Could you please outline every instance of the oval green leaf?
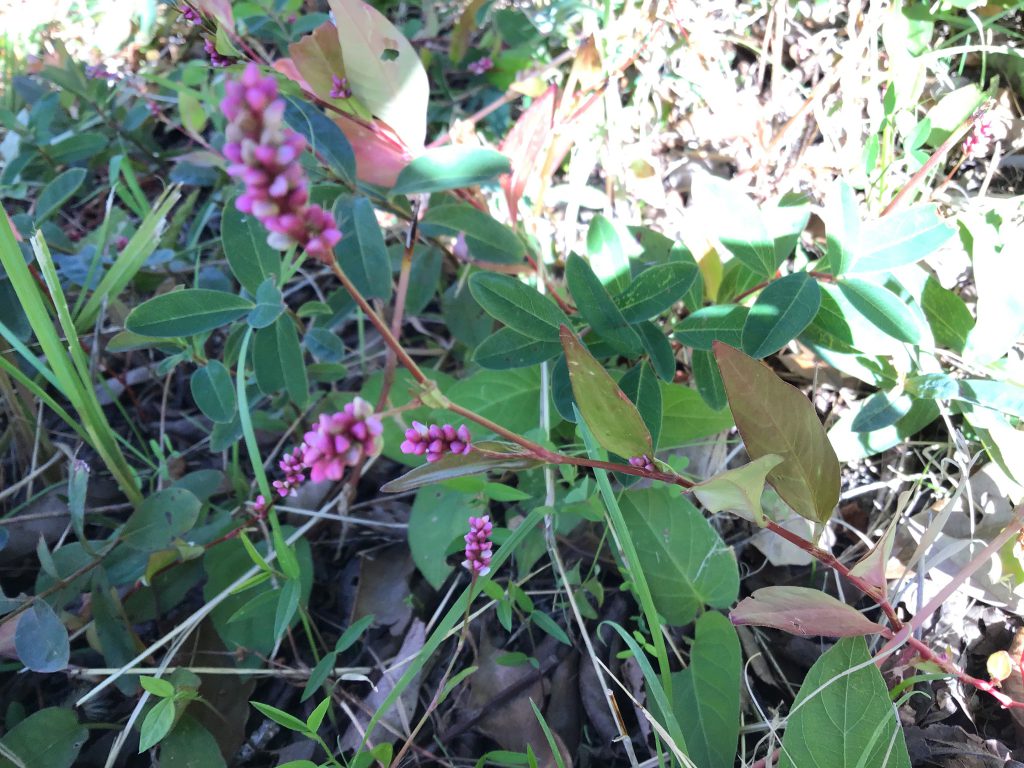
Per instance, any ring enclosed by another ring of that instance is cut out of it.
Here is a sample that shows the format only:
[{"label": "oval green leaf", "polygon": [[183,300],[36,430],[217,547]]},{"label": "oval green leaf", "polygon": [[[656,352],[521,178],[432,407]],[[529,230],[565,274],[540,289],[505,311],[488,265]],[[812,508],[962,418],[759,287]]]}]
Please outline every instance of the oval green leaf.
[{"label": "oval green leaf", "polygon": [[558,341],[559,329],[562,325],[568,325],[569,321],[563,311],[550,299],[516,279],[505,275],[479,271],[471,276],[469,284],[472,295],[488,314],[519,333],[540,341]]},{"label": "oval green leaf", "polygon": [[921,331],[914,316],[906,306],[894,293],[883,287],[858,279],[843,279],[838,284],[839,289],[853,307],[883,333],[904,342],[915,344],[920,341]]},{"label": "oval green leaf", "polygon": [[190,388],[194,400],[203,414],[216,423],[229,423],[234,417],[236,410],[236,400],[234,384],[227,368],[219,360],[211,360],[207,365],[199,368],[194,372],[190,380]]},{"label": "oval green leaf", "polygon": [[125,324],[128,330],[140,335],[161,338],[189,336],[210,331],[241,317],[253,309],[253,302],[234,294],[215,290],[195,288],[175,291],[157,296],[141,304],[130,313]]},{"label": "oval green leaf", "polygon": [[566,264],[565,277],[574,301],[578,310],[586,322],[590,324],[594,331],[619,352],[630,357],[635,357],[639,354],[642,344],[640,338],[630,325],[586,261],[574,252],[569,257]]},{"label": "oval green leaf", "polygon": [[469,146],[453,145],[429,150],[410,162],[399,174],[390,195],[408,195],[437,192],[482,184],[510,171],[510,162],[506,156],[493,150]]},{"label": "oval green leaf", "polygon": [[714,341],[720,341],[735,346],[740,346],[742,331],[749,311],[745,306],[720,304],[702,308],[691,314],[675,327],[674,338],[683,344],[699,350],[711,351]]},{"label": "oval green leaf", "polygon": [[742,349],[755,358],[762,358],[778,350],[802,332],[814,319],[819,309],[821,292],[816,281],[807,272],[797,272],[770,283],[760,294],[748,314],[741,333]]},{"label": "oval green leaf", "polygon": [[650,267],[640,273],[623,292],[616,296],[615,301],[626,320],[630,322],[637,322],[654,317],[682,299],[697,279],[699,270],[695,263],[681,262],[671,262]]}]

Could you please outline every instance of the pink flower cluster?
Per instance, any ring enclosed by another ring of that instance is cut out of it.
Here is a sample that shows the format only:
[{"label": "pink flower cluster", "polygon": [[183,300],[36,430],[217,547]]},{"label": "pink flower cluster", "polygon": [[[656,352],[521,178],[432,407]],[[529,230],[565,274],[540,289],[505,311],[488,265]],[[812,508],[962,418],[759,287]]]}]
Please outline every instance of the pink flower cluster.
[{"label": "pink flower cluster", "polygon": [[630,458],[628,462],[631,466],[644,469],[649,472],[655,472],[656,468],[651,458],[646,455],[639,456]]},{"label": "pink flower cluster", "polygon": [[469,531],[465,536],[465,559],[462,564],[474,577],[489,574],[492,555],[492,543],[490,539],[493,528],[488,515],[480,517],[469,517]]},{"label": "pink flower cluster", "polygon": [[465,425],[455,428],[448,424],[442,426],[436,425],[427,426],[417,421],[412,421],[412,427],[405,432],[405,439],[400,447],[401,451],[406,454],[425,455],[428,462],[433,462],[439,459],[446,453],[465,455],[469,453],[472,448],[470,433]]},{"label": "pink flower cluster", "polygon": [[286,496],[305,481],[305,466],[302,459],[306,446],[304,442],[290,453],[285,453],[277,464],[284,474],[284,480],[275,480],[272,484],[282,498]]},{"label": "pink flower cluster", "polygon": [[316,483],[325,480],[340,481],[346,466],[355,466],[363,457],[375,455],[381,448],[380,436],[384,428],[380,418],[374,415],[372,406],[366,401],[357,397],[353,402],[346,405],[343,411],[332,414],[321,414],[318,423],[304,435],[304,443],[300,448],[302,452],[302,466],[309,469],[311,481]]},{"label": "pink flower cluster", "polygon": [[332,214],[317,205],[309,205],[309,182],[298,160],[306,145],[305,138],[286,126],[284,121],[285,101],[279,97],[277,84],[273,76],[261,77],[259,67],[250,62],[240,80],[226,82],[226,95],[220,107],[229,121],[223,151],[230,163],[228,174],[245,182],[246,190],[236,199],[236,206],[240,211],[254,215],[270,232],[267,241],[272,247],[283,250],[294,244],[301,246],[308,255],[328,263],[333,260],[333,247],[342,237]]},{"label": "pink flower cluster", "polygon": [[493,68],[494,64],[492,60],[489,56],[485,56],[471,63],[467,67],[470,72],[476,75],[482,75]]},{"label": "pink flower cluster", "polygon": [[969,158],[978,158],[985,157],[991,152],[995,137],[991,120],[984,115],[977,117],[973,128],[963,142],[962,149],[965,156]]},{"label": "pink flower cluster", "polygon": [[340,99],[346,99],[351,98],[352,92],[348,85],[347,78],[332,75],[332,87],[329,94],[331,98]]},{"label": "pink flower cluster", "polygon": [[228,67],[236,61],[233,57],[224,55],[219,53],[213,40],[207,37],[204,42],[204,49],[210,60],[211,65],[216,68],[221,68]]}]

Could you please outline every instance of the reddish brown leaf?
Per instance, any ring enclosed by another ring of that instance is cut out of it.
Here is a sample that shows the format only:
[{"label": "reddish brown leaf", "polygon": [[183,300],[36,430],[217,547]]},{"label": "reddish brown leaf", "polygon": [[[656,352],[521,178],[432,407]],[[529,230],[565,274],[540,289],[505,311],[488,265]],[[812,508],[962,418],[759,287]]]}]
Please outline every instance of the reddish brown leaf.
[{"label": "reddish brown leaf", "polygon": [[338,101],[330,97],[334,76],[343,77],[345,73],[340,42],[334,24],[328,21],[322,24],[311,33],[304,36],[288,46],[291,60],[305,83],[305,87],[323,101],[331,103]]},{"label": "reddish brown leaf", "polygon": [[730,620],[736,625],[768,626],[797,635],[839,637],[858,636],[888,632],[885,628],[866,618],[856,609],[816,589],[784,586],[758,589],[750,596],[741,601],[729,614]]},{"label": "reddish brown leaf", "polygon": [[526,186],[551,135],[553,125],[555,101],[558,90],[553,84],[524,111],[500,145],[501,152],[510,158],[512,171],[500,177],[500,182],[506,196],[513,224],[517,221],[518,205]]},{"label": "reddish brown leaf", "polygon": [[778,378],[770,368],[729,345],[715,340],[713,348],[722,376],[731,410],[749,455],[753,460],[769,454],[778,454],[784,461],[768,473],[767,480],[794,511],[807,519],[823,522],[829,519],[838,500],[840,485],[840,466],[834,450],[809,400],[797,389]]}]

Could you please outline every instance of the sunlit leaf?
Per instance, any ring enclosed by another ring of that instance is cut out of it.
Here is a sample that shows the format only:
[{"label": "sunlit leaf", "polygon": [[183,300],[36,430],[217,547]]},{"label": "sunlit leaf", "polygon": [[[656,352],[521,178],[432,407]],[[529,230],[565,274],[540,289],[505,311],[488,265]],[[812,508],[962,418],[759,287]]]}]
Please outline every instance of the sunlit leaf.
[{"label": "sunlit leaf", "polygon": [[409,195],[436,192],[478,185],[493,180],[510,170],[509,158],[502,154],[488,149],[455,145],[431,149],[412,160],[400,173],[391,191],[391,195]]},{"label": "sunlit leaf", "polygon": [[729,511],[755,523],[760,526],[764,526],[765,516],[761,506],[761,498],[766,480],[767,473],[783,461],[782,457],[772,454],[761,457],[743,466],[723,472],[694,486],[691,490],[706,509],[711,512]]},{"label": "sunlit leaf", "polygon": [[754,358],[762,358],[778,350],[802,332],[816,316],[820,305],[821,295],[817,281],[805,272],[797,272],[772,282],[761,292],[748,313],[741,332],[741,341],[743,349]]}]

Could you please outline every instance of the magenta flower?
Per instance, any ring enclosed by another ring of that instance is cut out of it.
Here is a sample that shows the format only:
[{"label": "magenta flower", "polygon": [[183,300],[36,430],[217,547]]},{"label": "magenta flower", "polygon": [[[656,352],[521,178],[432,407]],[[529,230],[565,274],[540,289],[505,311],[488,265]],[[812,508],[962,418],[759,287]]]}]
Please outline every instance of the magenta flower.
[{"label": "magenta flower", "polygon": [[463,424],[457,429],[448,424],[442,426],[434,425],[427,426],[417,421],[412,421],[412,427],[405,432],[405,439],[400,447],[401,451],[406,454],[425,455],[428,462],[433,462],[439,459],[446,453],[464,455],[469,453],[472,448],[471,437],[467,427]]},{"label": "magenta flower", "polygon": [[961,149],[966,157],[975,159],[985,157],[991,152],[995,138],[991,121],[986,115],[982,115],[977,118],[971,131],[965,139]]},{"label": "magenta flower", "polygon": [[494,64],[492,60],[489,56],[485,56],[467,65],[469,70],[469,71],[476,75],[482,75],[493,68]]},{"label": "magenta flower", "polygon": [[178,6],[182,19],[192,24],[197,25],[202,24],[202,18],[198,11],[190,5],[184,4]]},{"label": "magenta flower", "polygon": [[229,120],[223,153],[231,163],[227,173],[245,183],[245,192],[236,199],[236,207],[242,212],[254,215],[270,233],[266,241],[274,248],[283,250],[296,243],[309,255],[327,263],[333,260],[333,248],[342,236],[331,213],[316,205],[309,205],[309,182],[298,160],[307,143],[304,138],[284,124],[285,101],[279,97],[276,80],[271,76],[261,77],[257,64],[249,63],[240,80],[228,82],[225,87],[226,95],[220,107]]},{"label": "magenta flower", "polygon": [[261,515],[266,511],[268,505],[266,498],[262,494],[258,494],[254,502],[253,507],[254,514]]},{"label": "magenta flower", "polygon": [[204,42],[204,50],[207,54],[213,67],[220,68],[227,67],[234,63],[235,58],[221,54],[217,50],[213,40],[207,38]]},{"label": "magenta flower", "polygon": [[465,536],[465,559],[462,564],[474,577],[489,574],[492,555],[492,543],[490,539],[493,528],[488,515],[480,517],[469,517],[469,531]]},{"label": "magenta flower", "polygon": [[351,98],[352,92],[348,85],[347,78],[332,75],[332,87],[329,94],[331,98],[340,99],[346,99]]},{"label": "magenta flower", "polygon": [[283,471],[285,476],[283,480],[275,480],[272,484],[281,497],[289,496],[305,479],[305,466],[302,458],[306,445],[301,444],[290,453],[284,454],[278,464],[279,468]]},{"label": "magenta flower", "polygon": [[651,458],[645,454],[640,456],[629,458],[629,464],[634,467],[641,468],[649,472],[654,472],[656,469]]},{"label": "magenta flower", "polygon": [[302,449],[302,464],[310,470],[311,482],[336,481],[341,479],[347,466],[356,466],[364,456],[376,455],[381,447],[379,437],[383,430],[382,422],[373,413],[372,405],[358,397],[340,412],[321,415],[317,424],[305,434]]}]

